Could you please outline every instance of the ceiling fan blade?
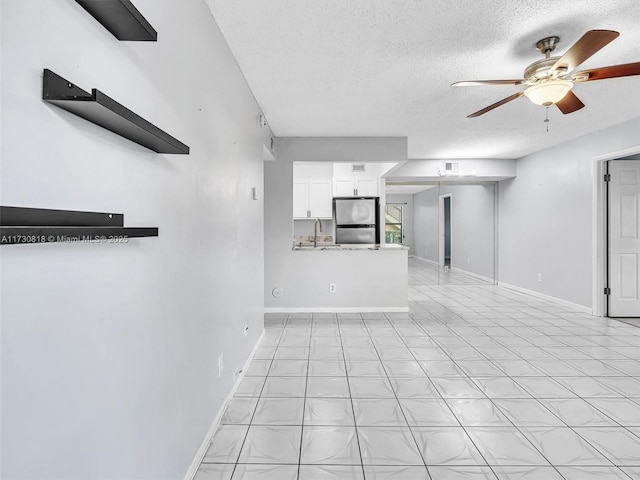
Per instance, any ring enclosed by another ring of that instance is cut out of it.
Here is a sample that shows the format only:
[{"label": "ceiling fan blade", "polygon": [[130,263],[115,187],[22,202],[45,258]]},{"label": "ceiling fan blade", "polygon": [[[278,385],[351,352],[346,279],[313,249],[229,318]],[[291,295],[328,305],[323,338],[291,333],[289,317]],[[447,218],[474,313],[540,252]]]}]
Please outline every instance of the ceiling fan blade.
[{"label": "ceiling fan blade", "polygon": [[572,80],[576,82],[597,80],[629,76],[640,75],[640,62],[636,62],[634,63],[624,64],[604,67],[578,72],[572,75]]},{"label": "ceiling fan blade", "polygon": [[549,71],[550,75],[560,68],[566,68],[568,72],[572,71],[589,58],[609,43],[619,36],[619,32],[607,30],[592,30],[587,32],[573,45],[569,49],[553,66]]},{"label": "ceiling fan blade", "polygon": [[462,81],[451,84],[452,87],[469,86],[494,85],[520,85],[526,80],[522,79],[515,79],[511,80],[488,80],[466,81]]},{"label": "ceiling fan blade", "polygon": [[563,114],[567,114],[572,113],[584,107],[584,103],[570,90],[563,99],[556,103],[556,105],[560,110]]},{"label": "ceiling fan blade", "polygon": [[484,114],[498,107],[518,98],[524,94],[524,91],[520,91],[495,103],[467,116],[467,118],[474,118]]}]

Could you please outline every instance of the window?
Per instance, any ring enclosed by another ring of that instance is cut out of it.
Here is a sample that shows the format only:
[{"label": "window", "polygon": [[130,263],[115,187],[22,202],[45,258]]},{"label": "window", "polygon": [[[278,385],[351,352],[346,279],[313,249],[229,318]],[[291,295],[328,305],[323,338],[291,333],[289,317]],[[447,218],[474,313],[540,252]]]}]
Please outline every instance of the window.
[{"label": "window", "polygon": [[386,204],[385,209],[385,242],[391,244],[403,244],[403,204]]}]

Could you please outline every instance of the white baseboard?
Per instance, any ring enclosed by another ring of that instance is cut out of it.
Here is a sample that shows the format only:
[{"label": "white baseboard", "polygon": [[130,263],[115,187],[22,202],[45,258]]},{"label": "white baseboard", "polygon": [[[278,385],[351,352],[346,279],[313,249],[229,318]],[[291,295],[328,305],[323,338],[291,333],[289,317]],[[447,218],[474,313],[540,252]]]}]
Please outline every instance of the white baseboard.
[{"label": "white baseboard", "polygon": [[581,305],[562,299],[524,288],[506,283],[502,282],[498,282],[498,286],[502,287],[545,300],[565,306],[570,308],[578,312],[582,313],[593,314],[592,308]]},{"label": "white baseboard", "polygon": [[[452,272],[453,271],[464,274],[490,283],[495,284],[494,279],[489,277],[483,276],[463,269],[459,267],[450,267]],[[416,259],[433,265],[438,266],[438,262],[421,257],[413,255],[409,257],[411,257]]]},{"label": "white baseboard", "polygon": [[244,377],[249,365],[262,342],[265,334],[264,329],[261,334],[249,355],[243,366],[242,371],[234,383],[230,391],[216,415],[195,456],[182,480],[193,480],[208,448],[214,434],[217,429],[228,404],[237,390],[239,384]]},{"label": "white baseboard", "polygon": [[451,271],[457,273],[463,274],[489,283],[493,285],[497,284],[496,283],[494,279],[490,277],[488,277],[468,271],[463,269],[459,267],[450,267]]},{"label": "white baseboard", "polygon": [[265,313],[405,313],[409,312],[409,307],[273,307],[269,308],[265,308]]},{"label": "white baseboard", "polygon": [[410,255],[411,258],[414,258],[421,261],[432,264],[437,266],[438,264],[438,262],[414,255]]}]

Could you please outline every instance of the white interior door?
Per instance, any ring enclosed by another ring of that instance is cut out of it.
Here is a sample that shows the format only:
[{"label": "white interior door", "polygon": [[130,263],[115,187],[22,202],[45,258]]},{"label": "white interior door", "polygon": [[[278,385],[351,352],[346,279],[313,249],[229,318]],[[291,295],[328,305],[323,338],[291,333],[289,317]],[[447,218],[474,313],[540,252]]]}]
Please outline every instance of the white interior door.
[{"label": "white interior door", "polygon": [[608,265],[609,279],[608,283],[610,290],[608,310],[608,315],[612,317],[640,317],[640,270],[639,266],[640,252],[640,160],[617,160],[609,162],[609,173],[611,177],[608,186]]}]

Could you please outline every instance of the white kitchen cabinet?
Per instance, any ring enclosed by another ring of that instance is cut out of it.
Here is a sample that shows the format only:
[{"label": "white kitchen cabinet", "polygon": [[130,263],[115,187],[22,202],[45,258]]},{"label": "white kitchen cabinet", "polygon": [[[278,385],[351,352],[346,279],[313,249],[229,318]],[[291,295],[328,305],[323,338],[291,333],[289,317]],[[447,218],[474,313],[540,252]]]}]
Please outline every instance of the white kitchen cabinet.
[{"label": "white kitchen cabinet", "polygon": [[333,182],[334,193],[336,197],[346,197],[355,195],[355,182],[353,178],[336,178]]},{"label": "white kitchen cabinet", "polygon": [[378,196],[378,179],[370,177],[353,177],[349,178],[334,178],[333,186],[334,188],[334,196],[339,197],[368,196]]},{"label": "white kitchen cabinet", "polygon": [[307,218],[308,212],[308,181],[294,181],[293,186],[293,218]]},{"label": "white kitchen cabinet", "polygon": [[294,219],[332,219],[332,203],[333,191],[332,187],[333,167],[331,163],[295,162],[293,170],[293,215]]},{"label": "white kitchen cabinet", "polygon": [[378,178],[356,178],[356,192],[357,196],[378,196]]},{"label": "white kitchen cabinet", "polygon": [[313,219],[317,218],[328,219],[332,219],[332,189],[331,180],[327,179],[309,179],[294,181],[293,189],[293,215],[294,219]]},{"label": "white kitchen cabinet", "polygon": [[309,192],[309,207],[311,218],[332,218],[332,187],[331,182],[328,178],[327,180],[309,180],[308,188]]}]

